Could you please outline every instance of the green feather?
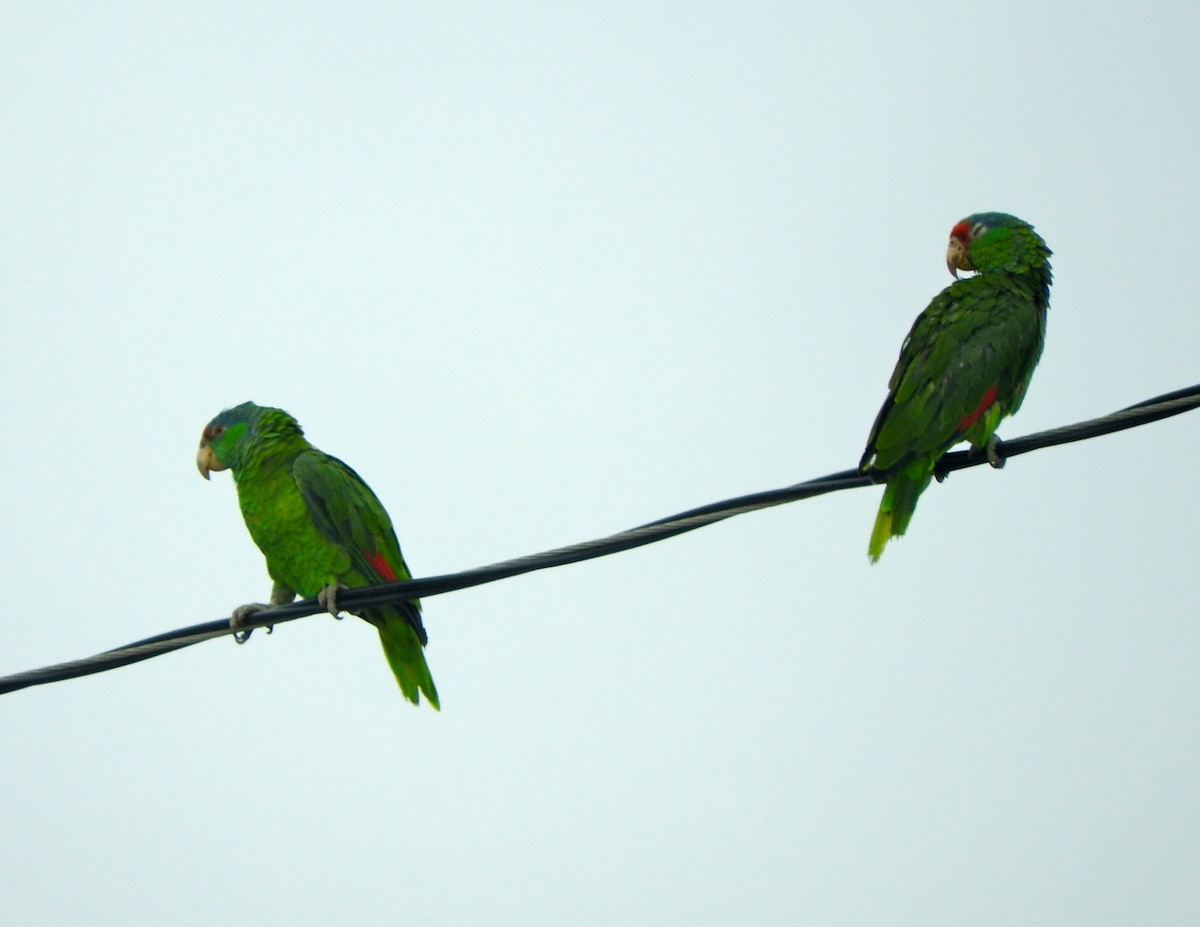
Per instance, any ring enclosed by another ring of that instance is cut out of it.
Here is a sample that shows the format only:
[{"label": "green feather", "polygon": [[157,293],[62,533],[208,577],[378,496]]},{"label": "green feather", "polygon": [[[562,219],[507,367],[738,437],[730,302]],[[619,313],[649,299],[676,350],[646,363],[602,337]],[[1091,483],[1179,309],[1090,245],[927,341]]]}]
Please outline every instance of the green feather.
[{"label": "green feather", "polygon": [[886,486],[869,544],[869,556],[872,563],[878,561],[889,538],[904,535],[915,511],[918,498],[928,485],[932,477],[932,470],[925,467],[923,462],[917,462],[905,470],[893,475]]}]

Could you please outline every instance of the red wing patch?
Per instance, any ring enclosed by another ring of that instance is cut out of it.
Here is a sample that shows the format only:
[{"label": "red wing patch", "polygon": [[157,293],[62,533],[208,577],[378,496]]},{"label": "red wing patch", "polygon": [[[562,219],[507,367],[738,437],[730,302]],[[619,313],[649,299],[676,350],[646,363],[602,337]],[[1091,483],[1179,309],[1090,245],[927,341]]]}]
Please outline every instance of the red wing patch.
[{"label": "red wing patch", "polygon": [[394,582],[397,578],[397,575],[386,559],[382,552],[378,552],[367,556],[367,560],[385,580]]},{"label": "red wing patch", "polygon": [[980,404],[975,410],[964,418],[958,427],[959,432],[965,432],[982,416],[993,403],[997,394],[997,387],[994,385],[986,391]]}]

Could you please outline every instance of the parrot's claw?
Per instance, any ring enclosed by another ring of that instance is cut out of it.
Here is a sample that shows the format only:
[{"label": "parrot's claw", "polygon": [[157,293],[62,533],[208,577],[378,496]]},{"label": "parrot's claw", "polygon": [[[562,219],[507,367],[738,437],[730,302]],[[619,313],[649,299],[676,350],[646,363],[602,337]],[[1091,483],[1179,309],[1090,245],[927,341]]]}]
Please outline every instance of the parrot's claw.
[{"label": "parrot's claw", "polygon": [[985,447],[987,459],[990,465],[996,469],[1001,469],[1005,466],[1006,460],[1003,449],[1003,443],[994,433],[989,439]]},{"label": "parrot's claw", "polygon": [[[239,644],[244,644],[250,637],[254,629],[239,630],[251,616],[272,606],[259,603],[250,603],[234,608],[230,618],[230,626],[234,633],[235,641]],[[267,625],[267,634],[272,633],[274,625]]]},{"label": "parrot's claw", "polygon": [[340,589],[349,588],[341,584],[331,584],[320,591],[317,596],[317,602],[329,612],[331,616],[338,620],[342,618],[337,602],[337,595]]}]

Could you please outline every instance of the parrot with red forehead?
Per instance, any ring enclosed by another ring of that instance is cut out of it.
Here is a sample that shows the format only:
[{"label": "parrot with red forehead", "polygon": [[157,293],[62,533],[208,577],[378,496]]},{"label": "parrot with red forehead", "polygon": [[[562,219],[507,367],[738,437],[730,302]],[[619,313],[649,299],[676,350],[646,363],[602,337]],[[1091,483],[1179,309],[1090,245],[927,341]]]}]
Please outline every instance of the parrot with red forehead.
[{"label": "parrot with red forehead", "polygon": [[[977,448],[986,448],[992,466],[1002,466],[993,437],[1000,420],[1018,411],[1043,348],[1051,280],[1050,249],[1028,223],[1005,213],[985,212],[966,217],[951,229],[946,262],[956,281],[944,289],[917,318],[905,340],[889,384],[889,392],[874,422],[860,464],[861,471],[884,478],[886,486],[869,543],[869,558],[876,563],[889,539],[904,534],[941,455],[964,439]],[[958,280],[958,271],[974,271],[975,275]]]},{"label": "parrot with red forehead", "polygon": [[[264,555],[273,586],[270,605],[288,604],[297,596],[316,598],[337,617],[337,589],[410,579],[388,512],[368,486],[347,464],[311,446],[297,421],[285,411],[247,402],[221,412],[204,428],[195,462],[206,480],[210,472],[229,469],[235,480],[240,507],[251,536]],[[422,650],[427,641],[418,601],[363,608],[359,615],[377,628],[386,658],[406,699],[418,705],[421,692],[435,709],[439,707],[438,695]],[[269,606],[252,603],[235,609],[230,623],[236,630],[250,615]],[[241,632],[237,640],[244,641],[250,632]]]}]

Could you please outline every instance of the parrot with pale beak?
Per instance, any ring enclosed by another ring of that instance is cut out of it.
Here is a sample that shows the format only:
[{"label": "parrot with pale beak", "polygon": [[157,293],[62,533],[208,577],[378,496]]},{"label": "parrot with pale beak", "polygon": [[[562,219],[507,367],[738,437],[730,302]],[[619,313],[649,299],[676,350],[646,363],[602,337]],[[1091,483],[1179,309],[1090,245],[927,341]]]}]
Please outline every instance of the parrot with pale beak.
[{"label": "parrot with pale beak", "polygon": [[[336,618],[339,613],[336,602],[338,589],[410,579],[388,512],[368,486],[348,465],[310,445],[296,419],[284,411],[247,402],[219,413],[203,430],[195,462],[206,480],[211,472],[229,469],[235,480],[240,508],[251,536],[266,558],[267,570],[274,583],[270,601],[272,606],[289,603],[298,595],[319,600]],[[406,699],[418,705],[421,692],[435,709],[440,705],[423,650],[427,640],[418,600],[364,608],[357,614],[377,628],[386,658]],[[236,632],[251,614],[270,606],[254,603],[235,608],[230,622],[240,643],[249,636],[250,631]]]},{"label": "parrot with pale beak", "polygon": [[[873,424],[859,470],[885,479],[886,485],[869,544],[869,558],[876,563],[889,539],[904,534],[941,456],[961,440],[986,449],[992,466],[1002,466],[994,434],[1001,420],[1018,411],[1043,348],[1052,274],[1049,262],[1051,250],[1027,222],[1005,213],[989,212],[970,215],[952,227],[947,249],[947,267],[956,280],[944,289],[917,318],[905,340],[889,384],[889,393]],[[973,271],[975,275],[959,279],[959,271]]]}]

